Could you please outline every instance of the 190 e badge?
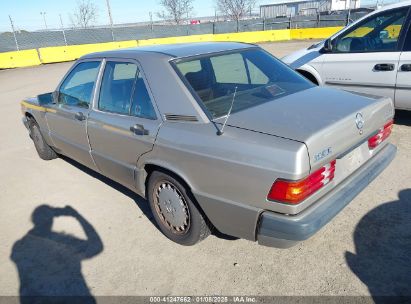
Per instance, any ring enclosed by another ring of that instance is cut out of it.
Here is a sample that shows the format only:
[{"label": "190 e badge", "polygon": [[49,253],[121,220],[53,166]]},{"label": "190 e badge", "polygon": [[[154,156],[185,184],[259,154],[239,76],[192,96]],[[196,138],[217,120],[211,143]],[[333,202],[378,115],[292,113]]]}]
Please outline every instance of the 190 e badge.
[{"label": "190 e badge", "polygon": [[324,158],[332,153],[332,149],[333,148],[329,147],[320,152],[314,155],[314,161],[316,162]]}]

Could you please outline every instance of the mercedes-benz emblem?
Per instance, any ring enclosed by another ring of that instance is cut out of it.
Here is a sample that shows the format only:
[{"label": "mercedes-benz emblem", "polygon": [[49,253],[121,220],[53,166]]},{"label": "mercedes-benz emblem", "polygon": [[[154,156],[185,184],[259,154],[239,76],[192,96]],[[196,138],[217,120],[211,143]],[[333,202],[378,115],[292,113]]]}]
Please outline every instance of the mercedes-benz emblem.
[{"label": "mercedes-benz emblem", "polygon": [[360,112],[356,114],[356,118],[355,121],[357,128],[358,129],[360,134],[362,134],[363,130],[362,130],[364,126],[364,119],[362,113],[361,114]]}]

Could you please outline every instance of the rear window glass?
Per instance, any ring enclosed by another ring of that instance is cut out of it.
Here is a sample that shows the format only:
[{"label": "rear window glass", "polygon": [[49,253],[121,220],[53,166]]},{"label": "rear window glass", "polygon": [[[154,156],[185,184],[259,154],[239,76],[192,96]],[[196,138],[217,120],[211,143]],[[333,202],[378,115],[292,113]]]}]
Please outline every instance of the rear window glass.
[{"label": "rear window glass", "polygon": [[288,67],[277,59],[266,52],[258,48],[254,48],[240,51],[210,55],[179,60],[175,61],[177,68],[200,99],[213,118],[218,118],[226,115],[229,110],[235,93],[235,98],[233,106],[232,113],[246,109],[267,102],[271,102],[281,97],[291,94],[313,87],[313,84]]}]

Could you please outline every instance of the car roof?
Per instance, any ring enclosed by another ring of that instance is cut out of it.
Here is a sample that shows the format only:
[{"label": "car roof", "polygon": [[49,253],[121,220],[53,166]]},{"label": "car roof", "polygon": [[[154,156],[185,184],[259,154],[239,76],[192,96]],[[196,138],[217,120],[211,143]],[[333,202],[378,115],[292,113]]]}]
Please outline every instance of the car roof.
[{"label": "car roof", "polygon": [[185,43],[169,44],[145,46],[139,47],[120,49],[116,50],[93,53],[83,56],[82,58],[111,57],[126,57],[130,58],[138,57],[139,54],[146,53],[144,54],[150,53],[154,56],[158,55],[161,56],[167,56],[171,58],[179,58],[188,57],[205,54],[240,49],[244,49],[252,47],[258,47],[258,46],[251,44],[236,42],[199,42],[197,43]]}]

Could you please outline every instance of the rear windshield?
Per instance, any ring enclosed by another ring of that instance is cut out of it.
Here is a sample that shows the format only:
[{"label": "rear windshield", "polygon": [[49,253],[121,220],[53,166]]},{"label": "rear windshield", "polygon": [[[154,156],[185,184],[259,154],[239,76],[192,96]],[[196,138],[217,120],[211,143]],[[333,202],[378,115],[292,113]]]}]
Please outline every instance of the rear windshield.
[{"label": "rear windshield", "polygon": [[213,118],[217,118],[227,115],[234,97],[232,113],[256,106],[263,103],[273,101],[278,98],[304,90],[313,87],[314,85],[271,55],[259,48],[252,48],[246,50],[222,53],[178,60],[175,63],[177,68],[200,99]]}]

